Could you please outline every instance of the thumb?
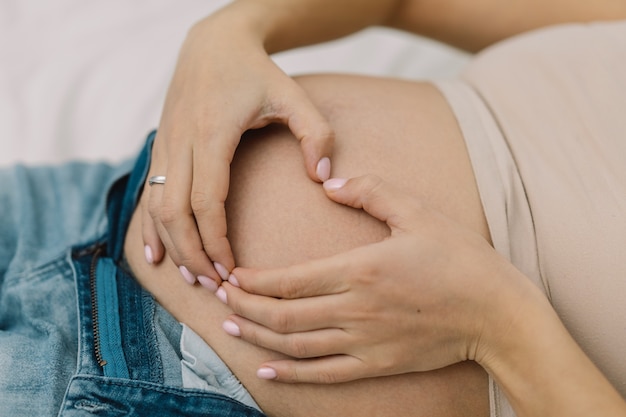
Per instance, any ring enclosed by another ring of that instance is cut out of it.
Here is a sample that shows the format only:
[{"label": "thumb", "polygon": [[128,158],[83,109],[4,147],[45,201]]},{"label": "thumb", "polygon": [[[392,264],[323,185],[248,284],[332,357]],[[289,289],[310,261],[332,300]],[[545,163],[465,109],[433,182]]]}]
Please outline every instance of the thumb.
[{"label": "thumb", "polygon": [[417,200],[402,192],[375,175],[366,175],[350,179],[335,178],[325,181],[323,185],[328,197],[336,202],[353,208],[362,209],[374,217],[386,223],[390,228],[403,229],[408,229],[408,220],[415,217],[421,206]]},{"label": "thumb", "polygon": [[304,158],[305,166],[308,174],[313,180],[322,182],[328,180],[330,176],[331,166],[330,159],[334,142],[334,132],[329,123],[307,96],[302,92],[299,98],[291,102],[298,104],[292,105],[290,113],[287,117],[287,123],[291,131],[300,142]]}]

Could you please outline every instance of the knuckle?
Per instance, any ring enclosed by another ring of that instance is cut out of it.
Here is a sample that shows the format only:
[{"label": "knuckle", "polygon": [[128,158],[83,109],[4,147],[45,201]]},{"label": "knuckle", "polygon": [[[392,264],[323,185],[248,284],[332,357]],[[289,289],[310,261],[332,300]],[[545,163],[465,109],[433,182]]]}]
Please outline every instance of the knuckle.
[{"label": "knuckle", "polygon": [[318,375],[317,376],[318,380],[317,382],[321,384],[334,384],[342,381],[342,379],[339,374],[338,376],[338,371],[332,371],[334,372],[326,371],[320,371]]},{"label": "knuckle", "polygon": [[301,132],[301,136],[298,138],[303,146],[326,149],[333,146],[335,135],[333,130],[325,123],[319,123],[313,127],[312,125],[308,131]]},{"label": "knuckle", "polygon": [[375,195],[379,191],[383,184],[382,178],[377,175],[373,174],[368,174],[363,177],[363,181],[366,192],[366,196],[371,197]]},{"label": "knuckle", "polygon": [[269,322],[271,329],[277,332],[282,333],[286,333],[292,330],[294,324],[294,320],[292,315],[279,309],[277,309],[270,313]]},{"label": "knuckle", "polygon": [[381,355],[377,360],[374,366],[378,371],[379,374],[384,375],[388,375],[392,374],[396,372],[397,368],[396,358],[391,355]]},{"label": "knuckle", "polygon": [[296,335],[291,335],[287,337],[286,346],[286,350],[289,355],[298,358],[307,358],[310,356],[308,346],[304,343],[302,339]]},{"label": "knuckle", "polygon": [[161,210],[161,206],[159,202],[157,202],[155,198],[148,198],[148,201],[146,205],[147,206],[147,210],[149,214],[153,219],[157,219],[159,217]]},{"label": "knuckle", "polygon": [[351,269],[352,272],[346,276],[346,280],[356,287],[370,287],[376,283],[385,272],[384,267],[376,262],[367,260],[363,262],[354,263]]},{"label": "knuckle", "polygon": [[259,336],[258,332],[253,328],[246,329],[245,327],[240,326],[241,330],[241,337],[245,340],[253,345],[258,346],[265,346],[262,342],[261,338]]},{"label": "knuckle", "polygon": [[359,180],[356,185],[359,192],[354,197],[357,202],[358,200],[358,205],[368,210],[368,207],[372,207],[380,196],[380,191],[384,181],[379,176],[372,174],[368,174],[359,178]]},{"label": "knuckle", "polygon": [[190,201],[191,207],[194,213],[199,214],[203,214],[215,209],[218,204],[214,199],[211,199],[209,195],[204,191],[193,190],[190,197]]},{"label": "knuckle", "polygon": [[168,226],[174,224],[180,217],[181,213],[176,210],[174,206],[167,203],[163,203],[158,209],[154,209],[155,211],[155,217],[159,219],[163,225]]},{"label": "knuckle", "polygon": [[335,136],[334,131],[328,123],[319,123],[314,133],[315,139],[324,142],[329,142],[331,146],[334,142]]},{"label": "knuckle", "polygon": [[194,260],[195,258],[192,251],[185,247],[178,246],[176,251],[177,253],[177,262],[179,265],[183,265],[189,268],[194,269]]},{"label": "knuckle", "polygon": [[296,280],[283,276],[280,280],[278,284],[278,288],[280,296],[285,299],[290,299],[299,298],[300,292],[301,292],[298,284]]}]

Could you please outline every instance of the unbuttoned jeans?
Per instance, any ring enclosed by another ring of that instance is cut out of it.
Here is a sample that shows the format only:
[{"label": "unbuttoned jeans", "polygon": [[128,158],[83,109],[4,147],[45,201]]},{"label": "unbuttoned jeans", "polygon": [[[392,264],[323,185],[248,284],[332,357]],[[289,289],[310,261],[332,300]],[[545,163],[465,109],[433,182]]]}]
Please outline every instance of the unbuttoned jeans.
[{"label": "unbuttoned jeans", "polygon": [[152,133],[137,160],[118,165],[74,163],[48,167],[17,166],[0,171],[0,416],[132,416],[264,416],[259,411],[218,393],[183,388],[169,382],[157,332],[158,306],[150,294],[143,290],[123,266],[123,244],[125,232],[148,169],[151,144],[154,137]]}]

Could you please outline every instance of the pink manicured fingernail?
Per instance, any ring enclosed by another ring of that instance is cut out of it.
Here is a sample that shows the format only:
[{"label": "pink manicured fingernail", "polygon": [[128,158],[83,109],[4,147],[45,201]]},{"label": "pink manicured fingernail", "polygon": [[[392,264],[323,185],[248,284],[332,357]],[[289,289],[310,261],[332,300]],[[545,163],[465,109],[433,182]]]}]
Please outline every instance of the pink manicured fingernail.
[{"label": "pink manicured fingernail", "polygon": [[331,191],[333,191],[337,190],[341,188],[345,185],[348,180],[347,179],[339,178],[334,178],[326,181],[323,184],[324,189]]},{"label": "pink manicured fingernail", "polygon": [[181,266],[178,268],[186,282],[192,285],[196,282],[196,279],[193,274],[191,274],[189,270],[184,266]]},{"label": "pink manicured fingernail", "polygon": [[214,267],[222,279],[223,280],[227,280],[229,275],[229,273],[225,267],[221,264],[217,262],[214,262]]},{"label": "pink manicured fingernail", "polygon": [[217,298],[225,304],[227,304],[227,294],[223,287],[219,287],[221,288],[218,288],[215,294],[216,294]]},{"label": "pink manicured fingernail", "polygon": [[321,181],[325,181],[329,179],[330,178],[331,164],[330,159],[327,157],[323,157],[318,163],[316,169],[316,174]]},{"label": "pink manicured fingernail", "polygon": [[267,380],[274,379],[278,376],[275,370],[271,368],[267,367],[262,367],[257,370],[257,377],[261,379],[265,379]]},{"label": "pink manicured fingernail", "polygon": [[228,282],[234,286],[236,287],[240,287],[240,285],[236,277],[232,274],[231,273],[228,279]]},{"label": "pink manicured fingernail", "polygon": [[200,275],[197,278],[200,284],[205,288],[214,293],[218,290],[218,286],[216,282],[212,279],[206,276]]},{"label": "pink manicured fingernail", "polygon": [[149,245],[145,245],[144,250],[145,257],[148,264],[152,265],[154,262],[153,253],[151,248]]},{"label": "pink manicured fingernail", "polygon": [[223,328],[229,335],[238,337],[241,335],[240,330],[240,329],[237,325],[237,324],[230,320],[225,320],[222,325]]}]

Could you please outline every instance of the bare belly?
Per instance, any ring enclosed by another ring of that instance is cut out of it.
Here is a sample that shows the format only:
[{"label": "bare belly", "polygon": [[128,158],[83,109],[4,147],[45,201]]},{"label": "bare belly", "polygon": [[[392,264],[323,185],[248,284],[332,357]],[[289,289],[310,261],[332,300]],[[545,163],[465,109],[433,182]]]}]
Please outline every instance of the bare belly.
[{"label": "bare belly", "polygon": [[[372,172],[421,199],[426,203],[489,239],[488,231],[464,142],[453,114],[438,91],[429,84],[345,76],[311,76],[299,80],[334,127],[336,139],[332,176],[351,177]],[[399,416],[487,416],[489,412],[487,377],[484,371],[473,363],[460,364],[434,372],[402,375],[327,386],[291,385],[259,380],[254,373],[261,363],[279,355],[247,344],[225,333],[220,326],[230,310],[204,288],[186,284],[169,258],[157,266],[150,266],[144,260],[140,217],[135,213],[128,232],[125,249],[128,260],[138,280],[174,316],[194,329],[215,350],[242,382],[267,414],[274,416]],[[334,204],[326,198],[320,186],[306,177],[298,143],[285,128],[270,127],[253,133],[244,138],[232,165],[231,187],[227,203],[228,233],[238,266],[273,267],[325,256],[385,238],[389,234],[386,226],[362,212]]]}]

